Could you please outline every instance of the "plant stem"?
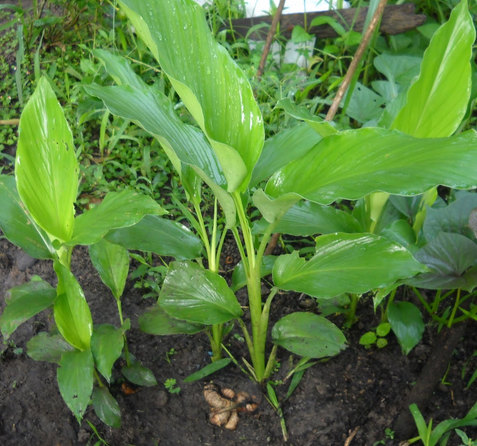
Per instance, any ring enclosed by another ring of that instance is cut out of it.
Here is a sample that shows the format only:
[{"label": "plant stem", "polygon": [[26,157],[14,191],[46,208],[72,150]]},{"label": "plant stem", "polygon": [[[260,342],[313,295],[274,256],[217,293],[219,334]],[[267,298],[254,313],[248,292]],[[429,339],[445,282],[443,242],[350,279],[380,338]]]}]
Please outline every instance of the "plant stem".
[{"label": "plant stem", "polygon": [[104,387],[104,385],[100,377],[95,368],[93,368],[93,373],[96,380],[99,386],[100,387]]},{"label": "plant stem", "polygon": [[355,323],[356,319],[356,311],[359,299],[359,296],[356,294],[350,294],[350,304],[346,318],[345,326],[349,328]]},{"label": "plant stem", "polygon": [[456,301],[453,308],[452,312],[447,325],[449,327],[447,328],[451,328],[454,320],[457,309],[460,303],[461,290],[459,287],[457,290],[457,294]]}]

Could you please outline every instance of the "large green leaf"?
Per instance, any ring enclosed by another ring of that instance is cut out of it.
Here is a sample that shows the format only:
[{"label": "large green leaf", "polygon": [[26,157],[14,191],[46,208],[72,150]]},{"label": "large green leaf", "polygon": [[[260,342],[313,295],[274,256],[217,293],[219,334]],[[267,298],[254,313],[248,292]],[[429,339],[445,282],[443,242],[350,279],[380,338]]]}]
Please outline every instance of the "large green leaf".
[{"label": "large green leaf", "polygon": [[58,277],[57,298],[54,305],[54,311],[55,321],[60,332],[68,343],[81,350],[89,349],[91,336],[93,327],[91,313],[84,296],[83,290],[72,273],[58,261],[54,261],[54,268]]},{"label": "large green leaf", "polygon": [[477,207],[477,194],[465,191],[461,191],[457,193],[456,200],[445,207],[433,208],[428,208],[426,217],[423,228],[425,237],[429,241],[436,237],[440,232],[455,233],[460,234],[469,238],[473,237],[473,233],[469,225],[469,218],[471,211]]},{"label": "large green leaf", "polygon": [[303,157],[291,163],[275,174],[268,182],[265,192],[274,198],[287,193],[295,193],[302,197],[321,204],[328,204],[339,199],[357,199],[377,190],[400,195],[416,195],[440,184],[455,188],[474,188],[477,175],[477,133],[472,130],[449,138],[419,139],[395,131],[373,128],[346,131],[325,138]]},{"label": "large green leaf", "polygon": [[160,293],[159,305],[172,317],[190,322],[209,325],[227,322],[242,315],[242,310],[234,294],[227,284],[224,278],[213,272],[206,270],[193,262],[171,262]]},{"label": "large green leaf", "polygon": [[425,327],[420,311],[416,306],[409,302],[397,302],[389,306],[387,312],[388,318],[392,329],[397,338],[400,345],[403,351],[406,355],[418,344],[422,337]]},{"label": "large green leaf", "polygon": [[152,372],[148,367],[143,366],[139,361],[135,360],[132,364],[128,366],[123,366],[121,370],[124,376],[132,383],[136,384],[140,386],[149,387],[157,385],[157,382]]},{"label": "large green leaf", "polygon": [[98,242],[109,230],[114,229],[132,226],[141,220],[144,216],[149,214],[162,215],[168,213],[151,198],[147,196],[131,190],[125,190],[120,192],[112,192],[108,193],[100,205],[78,216],[75,221],[75,228],[72,239],[69,243],[71,245],[90,245]]},{"label": "large green leaf", "polygon": [[87,349],[83,351],[77,351],[67,352],[62,355],[60,366],[57,370],[57,378],[60,392],[65,402],[80,423],[88,405],[93,388],[93,380],[94,362],[91,350]]},{"label": "large green leaf", "polygon": [[124,345],[124,340],[123,336],[126,330],[130,329],[130,322],[127,318],[124,325],[118,329],[112,325],[108,324],[101,324],[95,327],[91,339],[91,348],[97,369],[104,377],[110,383],[112,368],[115,362],[121,355]]},{"label": "large green leaf", "polygon": [[111,290],[115,298],[119,300],[124,290],[125,285],[129,269],[129,256],[127,250],[121,246],[110,242],[105,239],[103,239],[95,244],[90,246],[89,251],[90,257],[93,264],[100,275],[102,280]]},{"label": "large green leaf", "polygon": [[64,114],[48,81],[45,77],[41,78],[35,91],[26,105],[20,119],[19,136],[15,167],[17,186],[20,197],[30,213],[39,226],[52,236],[62,241],[68,241],[72,236],[74,224],[74,203],[76,199],[78,183],[78,169],[72,135],[65,118]]},{"label": "large green leaf", "polygon": [[407,102],[395,119],[391,127],[417,137],[426,138],[443,137],[452,135],[458,127],[466,112],[471,90],[471,71],[472,45],[475,39],[475,27],[469,12],[467,0],[462,0],[452,11],[449,21],[441,27],[433,36],[429,46],[425,53],[419,78],[411,87],[408,93]]},{"label": "large green leaf", "polygon": [[340,329],[335,325],[324,317],[309,313],[292,313],[279,320],[274,326],[272,330],[272,342],[298,355],[311,358],[317,358],[330,357],[336,355],[342,350],[346,348],[346,338]]},{"label": "large green leaf", "polygon": [[265,141],[263,149],[259,159],[254,168],[250,185],[251,187],[268,178],[279,169],[304,155],[322,139],[310,126],[305,123],[302,123],[290,129],[283,130]]},{"label": "large green leaf", "polygon": [[470,292],[477,286],[477,246],[473,241],[462,235],[442,232],[438,235],[415,254],[415,258],[429,268],[430,272],[418,275],[412,278],[407,279],[405,283],[413,286],[430,289],[454,289],[461,288]]},{"label": "large green leaf", "polygon": [[204,330],[205,326],[198,324],[194,324],[181,320],[172,318],[162,309],[157,305],[150,308],[140,316],[138,321],[141,330],[146,333],[157,335],[189,334],[194,334]]},{"label": "large green leaf", "polygon": [[45,361],[58,364],[60,363],[63,353],[67,352],[74,351],[74,347],[67,343],[60,334],[49,336],[47,332],[43,332],[29,340],[27,344],[27,354],[33,359],[37,361]]},{"label": "large green leaf", "polygon": [[116,428],[121,428],[121,414],[119,406],[115,398],[110,394],[109,390],[105,387],[96,387],[93,391],[92,397],[92,401],[95,412],[98,417],[107,425]]},{"label": "large green leaf", "polygon": [[[319,234],[325,234],[337,232],[360,232],[361,226],[357,220],[349,213],[329,206],[323,206],[307,201],[302,201],[297,203],[286,212],[277,225],[274,230],[275,232],[298,236],[309,236]],[[268,226],[265,221],[261,221],[254,226],[254,232],[263,232]]]},{"label": "large green leaf", "polygon": [[57,295],[56,290],[46,282],[42,281],[33,280],[29,282],[9,290],[11,297],[0,318],[0,328],[5,340],[25,321],[52,305],[56,299]]},{"label": "large green leaf", "polygon": [[0,175],[0,214],[0,227],[7,238],[10,242],[20,247],[32,257],[42,259],[50,259],[54,257],[54,250],[47,235],[35,222],[24,208],[17,191],[14,176]]},{"label": "large green leaf", "polygon": [[104,62],[108,71],[118,83],[125,84],[119,87],[101,87],[93,84],[84,87],[88,93],[96,96],[103,100],[104,104],[112,113],[132,120],[149,132],[159,141],[176,169],[181,176],[186,191],[191,197],[195,194],[191,180],[191,168],[195,171],[199,177],[209,185],[217,196],[226,216],[228,228],[233,227],[235,223],[236,211],[232,198],[225,190],[227,183],[216,155],[203,133],[195,127],[184,124],[175,113],[174,104],[154,87],[146,85],[121,58],[102,51],[94,53]]},{"label": "large green leaf", "polygon": [[218,43],[210,32],[203,9],[191,0],[122,0],[120,3],[139,34],[148,46],[171,81],[175,89],[208,138],[219,160],[228,184],[228,191],[245,190],[263,145],[264,133],[262,118],[247,78],[241,70],[232,60],[227,50]]},{"label": "large green leaf", "polygon": [[355,293],[360,294],[375,288],[384,287],[393,283],[399,279],[409,277],[423,271],[425,267],[417,262],[408,251],[402,247],[383,238],[372,234],[347,234],[340,233],[320,236],[317,240],[316,253],[312,259],[308,261],[299,257],[297,252],[279,257],[275,263],[273,271],[274,284],[281,289],[301,292],[320,298],[329,298],[344,293]]},{"label": "large green leaf", "polygon": [[118,244],[130,250],[139,250],[151,252],[161,255],[174,257],[181,260],[197,258],[201,256],[202,248],[202,242],[187,228],[179,223],[156,216],[145,216],[139,223],[129,227],[110,231],[106,236],[106,239],[113,243]]}]

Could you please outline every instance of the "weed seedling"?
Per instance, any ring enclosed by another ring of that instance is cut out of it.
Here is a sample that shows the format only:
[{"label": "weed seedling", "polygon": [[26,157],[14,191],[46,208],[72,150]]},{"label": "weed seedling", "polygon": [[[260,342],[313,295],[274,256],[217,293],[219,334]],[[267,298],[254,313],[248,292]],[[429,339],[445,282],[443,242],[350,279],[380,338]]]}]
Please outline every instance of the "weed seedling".
[{"label": "weed seedling", "polygon": [[164,383],[164,387],[168,390],[169,393],[174,394],[179,394],[181,390],[181,389],[178,385],[176,388],[176,379],[170,378],[171,379],[167,379]]}]

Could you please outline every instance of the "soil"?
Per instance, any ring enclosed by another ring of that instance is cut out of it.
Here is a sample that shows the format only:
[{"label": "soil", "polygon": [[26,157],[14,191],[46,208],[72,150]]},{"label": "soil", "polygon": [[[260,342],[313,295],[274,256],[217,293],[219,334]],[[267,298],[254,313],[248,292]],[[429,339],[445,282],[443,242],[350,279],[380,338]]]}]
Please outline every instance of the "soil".
[{"label": "soil", "polygon": [[[0,358],[0,445],[61,446],[96,444],[98,439],[87,421],[91,422],[103,439],[111,446],[137,445],[184,446],[208,445],[212,446],[257,445],[329,446],[334,445],[370,446],[386,438],[385,429],[390,428],[430,352],[437,335],[435,327],[427,327],[423,341],[407,356],[403,355],[395,339],[389,335],[389,345],[380,350],[372,348],[368,350],[359,345],[359,336],[379,323],[378,317],[373,314],[371,301],[364,301],[359,307],[359,322],[346,332],[349,346],[342,354],[308,369],[297,390],[282,407],[290,435],[288,443],[283,441],[278,417],[264,398],[256,414],[240,415],[240,423],[234,432],[210,425],[208,418],[209,408],[203,396],[204,382],[182,383],[184,378],[210,362],[208,342],[206,335],[158,337],[139,332],[136,319],[153,301],[143,298],[140,290],[129,281],[123,299],[124,316],[132,320],[132,328],[128,334],[130,349],[155,375],[159,386],[139,389],[135,394],[125,395],[120,388],[121,377],[118,362],[111,391],[118,401],[122,411],[122,427],[115,430],[102,424],[90,406],[80,426],[61,398],[56,381],[56,365],[32,360],[26,354],[26,343],[33,336],[52,327],[52,316],[48,310],[20,326],[7,343]],[[476,338],[470,335],[476,327],[472,324],[455,352],[443,384],[438,386],[424,415],[427,420],[431,417],[437,422],[453,417],[462,417],[477,400],[476,384],[467,391],[461,373],[465,362],[477,348]],[[111,323],[119,325],[116,306],[111,294],[92,266],[86,248],[79,247],[74,250],[72,270],[83,287],[95,323]],[[4,295],[8,289],[29,280],[35,273],[55,286],[55,275],[50,261],[36,261],[5,240],[0,240],[0,312],[4,307]],[[211,377],[215,382],[238,391],[245,391],[260,396],[261,389],[250,382],[238,368],[229,366]],[[293,311],[303,311],[304,302],[295,293],[276,296],[272,322]],[[232,335],[228,340],[229,349],[238,358],[246,355],[245,346]],[[274,379],[283,379],[289,367],[289,352],[279,350],[281,367]],[[170,394],[162,385],[167,378],[175,378],[181,389],[180,394]],[[286,386],[280,386],[277,391],[282,398],[286,392]],[[176,351],[167,363],[166,354],[172,348]],[[343,324],[340,315],[331,318],[336,324]],[[379,444],[398,445],[397,441],[389,440]],[[477,363],[471,361],[468,379]],[[351,432],[356,429],[356,435],[347,443]],[[459,445],[455,437],[449,444]],[[477,431],[468,430],[469,435],[476,435]]]}]

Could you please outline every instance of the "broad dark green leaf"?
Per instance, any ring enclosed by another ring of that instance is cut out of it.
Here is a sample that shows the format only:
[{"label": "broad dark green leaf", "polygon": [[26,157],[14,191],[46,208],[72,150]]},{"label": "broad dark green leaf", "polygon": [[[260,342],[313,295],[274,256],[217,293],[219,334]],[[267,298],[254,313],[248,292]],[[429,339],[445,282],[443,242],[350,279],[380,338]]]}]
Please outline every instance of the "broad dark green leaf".
[{"label": "broad dark green leaf", "polygon": [[147,196],[131,190],[125,190],[120,192],[112,192],[108,193],[100,205],[78,216],[75,221],[75,228],[72,239],[69,243],[71,245],[90,245],[98,242],[109,230],[127,227],[131,226],[139,222],[147,214],[162,215],[168,213],[151,198]]},{"label": "broad dark green leaf", "polygon": [[[399,84],[405,86],[411,83],[415,77],[419,74],[419,69],[422,61],[422,57],[403,54],[390,54],[384,53],[373,58],[373,64],[378,71],[385,75],[388,80],[392,85]],[[392,96],[396,97],[399,92],[395,89]]]},{"label": "broad dark green leaf", "polygon": [[51,87],[46,78],[42,76],[35,91],[26,105],[20,119],[19,136],[15,166],[15,170],[18,192],[23,202],[31,215],[41,228],[60,241],[69,241],[72,235],[74,224],[74,204],[76,199],[78,183],[78,167],[72,135],[62,110]]},{"label": "broad dark green leaf", "polygon": [[274,326],[272,330],[272,337],[273,343],[282,347],[290,351],[295,354],[311,358],[317,358],[330,357],[336,355],[346,348],[346,338],[340,329],[335,325],[323,317],[309,313],[292,313],[279,320]]},{"label": "broad dark green leaf", "polygon": [[123,335],[130,327],[130,322],[127,318],[124,325],[118,329],[112,325],[108,324],[103,324],[95,326],[91,339],[91,349],[95,362],[96,367],[108,382],[110,382],[112,368],[115,362],[121,355],[124,345],[124,340]]},{"label": "broad dark green leaf", "polygon": [[156,216],[148,215],[135,225],[125,228],[110,231],[106,236],[107,240],[113,243],[118,244],[130,250],[139,250],[156,253],[156,254],[174,257],[180,260],[200,258],[203,246],[201,241],[187,228],[179,223]]},{"label": "broad dark green leaf", "polygon": [[426,217],[423,228],[425,237],[429,241],[435,238],[441,232],[461,234],[469,238],[473,237],[472,231],[469,227],[469,218],[471,211],[477,207],[477,194],[464,191],[457,193],[456,200],[447,206],[439,208],[428,208]]},{"label": "broad dark green leaf", "polygon": [[386,228],[380,232],[380,235],[390,240],[399,244],[412,252],[419,248],[416,245],[416,234],[411,226],[407,220],[400,219],[395,221],[390,225]]},{"label": "broad dark green leaf", "polygon": [[267,179],[279,169],[304,155],[322,139],[307,123],[302,123],[290,129],[283,130],[265,141],[263,149],[259,159],[254,168],[250,185],[252,187]]},{"label": "broad dark green leaf", "polygon": [[54,250],[46,233],[39,227],[25,210],[17,191],[14,176],[0,175],[0,214],[0,227],[7,238],[10,242],[20,247],[32,257],[40,259],[49,259],[54,258]]},{"label": "broad dark green leaf", "polygon": [[449,21],[442,26],[433,36],[429,46],[424,55],[419,78],[411,87],[408,93],[406,105],[402,108],[391,127],[417,137],[426,138],[444,137],[452,135],[458,127],[466,112],[471,90],[471,68],[472,48],[475,38],[475,27],[468,9],[468,4],[466,0],[462,0],[452,11]]},{"label": "broad dark green leaf", "polygon": [[125,285],[129,269],[129,257],[127,249],[119,245],[110,242],[103,238],[97,243],[89,247],[89,252],[91,260],[96,269],[99,273],[103,282],[110,288],[115,298],[119,300],[124,290]]},{"label": "broad dark green leaf", "polygon": [[288,193],[292,193],[321,204],[329,204],[339,199],[357,199],[373,192],[378,191],[401,195],[416,195],[440,184],[459,189],[474,188],[477,175],[477,134],[473,130],[448,138],[415,138],[398,132],[375,128],[344,131],[339,134],[326,137],[303,157],[291,163],[273,175],[264,192],[273,197],[278,197]]},{"label": "broad dark green leaf", "polygon": [[83,291],[73,274],[64,266],[57,261],[55,261],[53,266],[58,277],[57,298],[54,304],[54,311],[55,321],[60,332],[68,343],[81,350],[89,350],[91,336],[93,328],[91,313],[88,305],[85,299]]},{"label": "broad dark green leaf", "polygon": [[318,237],[316,247],[316,253],[312,259],[308,261],[299,257],[297,252],[279,257],[275,263],[273,270],[273,278],[276,286],[287,291],[292,290],[320,298],[329,298],[344,293],[353,293],[360,294],[376,288],[384,287],[391,284],[400,279],[412,276],[425,270],[425,267],[416,261],[409,252],[402,247],[384,238],[371,234],[349,234],[338,233]]},{"label": "broad dark green leaf", "polygon": [[239,188],[243,192],[248,185],[254,165],[258,159],[263,145],[264,133],[262,118],[247,78],[241,70],[232,60],[227,50],[218,43],[210,32],[203,8],[191,0],[122,0],[120,3],[139,34],[151,50],[182,100],[208,138],[219,160],[228,184],[228,191],[232,192]]},{"label": "broad dark green leaf", "polygon": [[157,335],[190,334],[194,334],[200,332],[205,328],[203,325],[195,324],[169,317],[158,305],[156,305],[148,309],[145,313],[141,314],[138,321],[141,330],[146,333]]},{"label": "broad dark green leaf", "polygon": [[136,384],[140,386],[147,387],[157,385],[157,382],[152,372],[149,368],[142,366],[140,362],[135,362],[129,366],[122,367],[122,374],[132,383]]},{"label": "broad dark green leaf", "polygon": [[77,351],[67,352],[62,355],[60,366],[57,370],[57,378],[60,392],[65,402],[80,423],[83,417],[90,400],[91,395],[93,388],[93,376],[94,364],[93,357],[90,350],[87,349],[83,351]]},{"label": "broad dark green leaf", "polygon": [[415,254],[415,258],[429,268],[430,272],[418,275],[414,277],[405,280],[406,284],[422,288],[433,289],[454,289],[461,288],[470,292],[477,286],[477,245],[471,240],[459,234],[445,233],[440,233]]},{"label": "broad dark green leaf", "polygon": [[346,114],[353,119],[362,124],[372,120],[377,121],[383,111],[381,107],[386,101],[384,98],[358,82],[353,91],[347,108],[346,109]]},{"label": "broad dark green leaf", "polygon": [[52,305],[56,299],[57,295],[56,290],[52,287],[47,282],[43,281],[32,280],[32,281],[13,288],[9,290],[10,298],[7,298],[7,305],[0,318],[0,328],[5,340],[25,321]]},{"label": "broad dark green leaf", "polygon": [[[280,220],[274,231],[277,232],[297,236],[309,236],[319,234],[325,234],[339,232],[343,232],[352,233],[361,231],[361,226],[357,220],[349,213],[330,206],[322,206],[312,202],[306,201],[300,201],[288,210]],[[267,223],[262,220],[254,226],[254,232],[262,232],[266,229]]]},{"label": "broad dark green leaf", "polygon": [[425,327],[420,311],[416,306],[409,302],[397,302],[389,306],[387,311],[388,319],[401,347],[406,356],[420,341]]},{"label": "broad dark green leaf", "polygon": [[184,379],[184,382],[192,382],[203,379],[208,376],[225,367],[233,361],[229,358],[224,358],[209,364],[204,367],[200,370],[190,375]]},{"label": "broad dark green leaf", "polygon": [[227,284],[224,278],[217,274],[207,270],[192,262],[176,262],[171,263],[160,293],[159,305],[172,317],[190,322],[209,325],[227,322],[242,315],[242,310],[234,294]]},{"label": "broad dark green leaf", "polygon": [[27,344],[27,354],[33,359],[37,361],[45,361],[59,364],[63,353],[74,351],[74,347],[67,343],[60,334],[50,336],[47,332],[43,332],[38,335],[30,339]]},{"label": "broad dark green leaf", "polygon": [[[235,292],[240,289],[247,285],[247,279],[244,266],[241,260],[235,267],[233,271],[232,278],[232,283],[231,288],[233,292]],[[278,256],[268,255],[263,257],[262,262],[260,276],[261,278],[266,276],[272,274],[273,267]]]},{"label": "broad dark green leaf", "polygon": [[118,404],[115,398],[110,393],[106,387],[97,387],[93,390],[92,401],[95,413],[105,424],[114,428],[121,428],[121,412]]}]

